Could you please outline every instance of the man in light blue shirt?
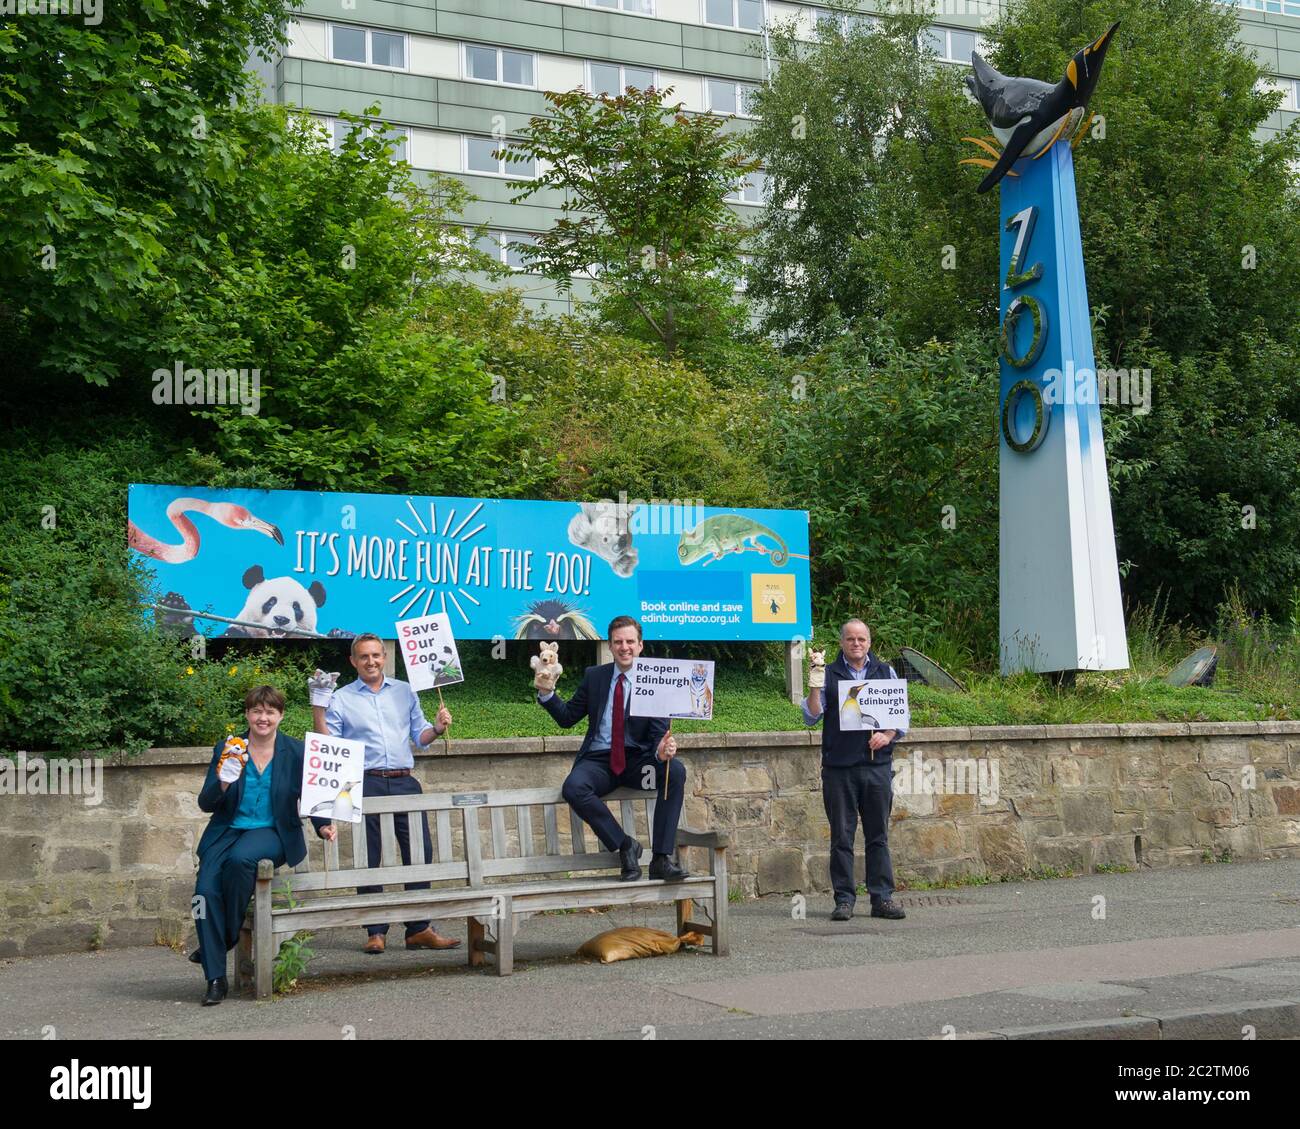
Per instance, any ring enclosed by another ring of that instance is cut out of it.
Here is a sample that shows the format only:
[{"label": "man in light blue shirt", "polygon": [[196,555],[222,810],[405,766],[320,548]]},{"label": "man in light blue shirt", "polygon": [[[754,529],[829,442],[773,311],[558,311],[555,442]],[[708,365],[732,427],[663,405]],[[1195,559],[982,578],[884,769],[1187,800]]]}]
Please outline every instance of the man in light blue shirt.
[{"label": "man in light blue shirt", "polygon": [[[422,790],[412,771],[415,763],[411,745],[427,746],[447,731],[453,720],[445,705],[439,709],[435,727],[428,724],[418,698],[408,683],[385,676],[386,649],[382,640],[374,634],[362,634],[352,641],[350,661],[359,676],[357,680],[334,691],[327,706],[312,705],[316,731],[365,742],[363,798],[421,794]],[[406,948],[448,949],[460,946],[460,941],[442,936],[432,929],[428,920],[406,922]],[[371,868],[381,865],[381,836],[379,815],[366,815],[367,862]],[[368,925],[364,952],[375,955],[385,952],[387,923]],[[405,814],[394,817],[394,828],[404,866],[410,864],[409,819]],[[421,813],[425,861],[434,859],[427,818]],[[406,883],[406,890],[429,889],[430,882]],[[358,888],[358,893],[380,892],[382,886]]]}]

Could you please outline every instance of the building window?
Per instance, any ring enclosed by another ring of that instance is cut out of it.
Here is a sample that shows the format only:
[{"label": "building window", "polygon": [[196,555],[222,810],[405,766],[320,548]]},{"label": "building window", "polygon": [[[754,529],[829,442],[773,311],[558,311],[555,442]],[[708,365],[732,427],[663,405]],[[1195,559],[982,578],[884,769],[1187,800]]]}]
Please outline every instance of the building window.
[{"label": "building window", "polygon": [[522,248],[536,246],[539,238],[534,234],[504,232],[501,239],[506,265],[513,269],[522,271],[529,269]]},{"label": "building window", "polygon": [[531,233],[490,230],[475,239],[474,244],[477,248],[496,261],[518,271],[525,271],[529,269],[522,248],[538,245],[538,236]]},{"label": "building window", "polygon": [[704,23],[712,25],[754,31],[760,30],[762,23],[762,0],[703,0],[704,14]]},{"label": "building window", "polygon": [[[389,158],[393,161],[408,161],[410,132],[408,127],[383,125],[361,125],[355,127],[361,131],[362,137],[377,135],[392,141],[394,146]],[[325,119],[328,125],[332,152],[337,153],[342,149],[345,139],[353,132],[354,125],[351,121],[332,119]]]},{"label": "building window", "polygon": [[654,15],[654,0],[587,0],[589,6],[610,10],[616,10],[635,14],[648,15]]},{"label": "building window", "polygon": [[739,293],[747,291],[748,275],[753,266],[754,255],[745,253],[739,256],[740,268],[734,283],[733,289]]},{"label": "building window", "polygon": [[751,99],[758,89],[757,84],[709,78],[705,82],[707,108],[711,113],[747,116],[753,116]]},{"label": "building window", "polygon": [[334,60],[394,69],[405,69],[407,54],[405,34],[331,23],[329,57]]},{"label": "building window", "polygon": [[[1237,5],[1244,9],[1294,16],[1300,16],[1300,0],[1236,0]],[[1232,4],[1234,0],[1225,0],[1227,4]]]},{"label": "building window", "polygon": [[1300,79],[1290,81],[1289,104],[1284,108],[1300,112]]},{"label": "building window", "polygon": [[535,55],[528,52],[466,44],[464,50],[464,76],[476,81],[531,88],[535,86]]},{"label": "building window", "polygon": [[484,231],[473,238],[473,246],[498,263],[502,262],[502,251],[500,239],[501,233],[493,231]]},{"label": "building window", "polygon": [[767,180],[766,173],[761,170],[756,170],[749,173],[746,177],[726,198],[729,202],[759,205],[764,203],[767,191]]},{"label": "building window", "polygon": [[975,33],[961,29],[938,26],[931,26],[922,31],[922,45],[930,47],[941,60],[956,63],[970,64],[971,55],[979,46]]},{"label": "building window", "polygon": [[630,87],[643,91],[658,87],[657,73],[653,69],[609,63],[588,62],[587,66],[588,80],[588,89],[594,95],[606,95],[610,97],[617,97],[625,93]]},{"label": "building window", "polygon": [[464,168],[466,172],[498,176],[507,176],[513,179],[533,179],[536,175],[536,161],[530,157],[522,161],[507,162],[503,157],[499,158],[493,155],[507,147],[492,137],[465,136]]},{"label": "building window", "polygon": [[877,17],[868,13],[854,13],[822,8],[813,9],[815,26],[819,32],[825,26],[833,28],[843,36],[858,28],[868,29],[878,23]]}]

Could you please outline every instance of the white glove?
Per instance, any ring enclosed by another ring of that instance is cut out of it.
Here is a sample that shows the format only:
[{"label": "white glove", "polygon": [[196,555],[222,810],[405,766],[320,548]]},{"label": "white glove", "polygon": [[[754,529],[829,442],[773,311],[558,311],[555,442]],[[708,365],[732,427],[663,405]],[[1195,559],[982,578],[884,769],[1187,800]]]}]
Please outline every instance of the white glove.
[{"label": "white glove", "polygon": [[310,703],[312,707],[326,707],[330,705],[339,675],[337,671],[328,673],[319,669],[307,680],[310,694]]}]

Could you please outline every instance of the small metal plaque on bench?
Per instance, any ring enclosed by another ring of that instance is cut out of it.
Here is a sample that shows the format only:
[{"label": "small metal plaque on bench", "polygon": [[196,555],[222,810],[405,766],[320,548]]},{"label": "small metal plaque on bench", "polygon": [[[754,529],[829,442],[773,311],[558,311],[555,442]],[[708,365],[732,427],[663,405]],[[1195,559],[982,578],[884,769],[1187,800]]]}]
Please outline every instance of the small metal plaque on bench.
[{"label": "small metal plaque on bench", "polygon": [[487,792],[474,792],[470,793],[461,793],[452,795],[453,806],[461,807],[474,806],[482,806],[486,804],[487,798]]}]

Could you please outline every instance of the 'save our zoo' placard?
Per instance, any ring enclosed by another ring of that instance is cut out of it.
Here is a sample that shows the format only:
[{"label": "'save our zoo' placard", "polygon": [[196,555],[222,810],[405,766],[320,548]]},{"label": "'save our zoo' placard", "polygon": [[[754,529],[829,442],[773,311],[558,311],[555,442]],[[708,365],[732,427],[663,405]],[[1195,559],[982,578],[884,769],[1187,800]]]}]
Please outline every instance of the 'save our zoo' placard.
[{"label": "'save our zoo' placard", "polygon": [[299,815],[331,819],[337,822],[361,822],[365,748],[364,742],[308,731],[304,739],[303,776],[299,808]]},{"label": "'save our zoo' placard", "polygon": [[441,613],[397,622],[395,626],[398,642],[407,670],[408,681],[412,689],[418,692],[465,681],[448,613]]}]

